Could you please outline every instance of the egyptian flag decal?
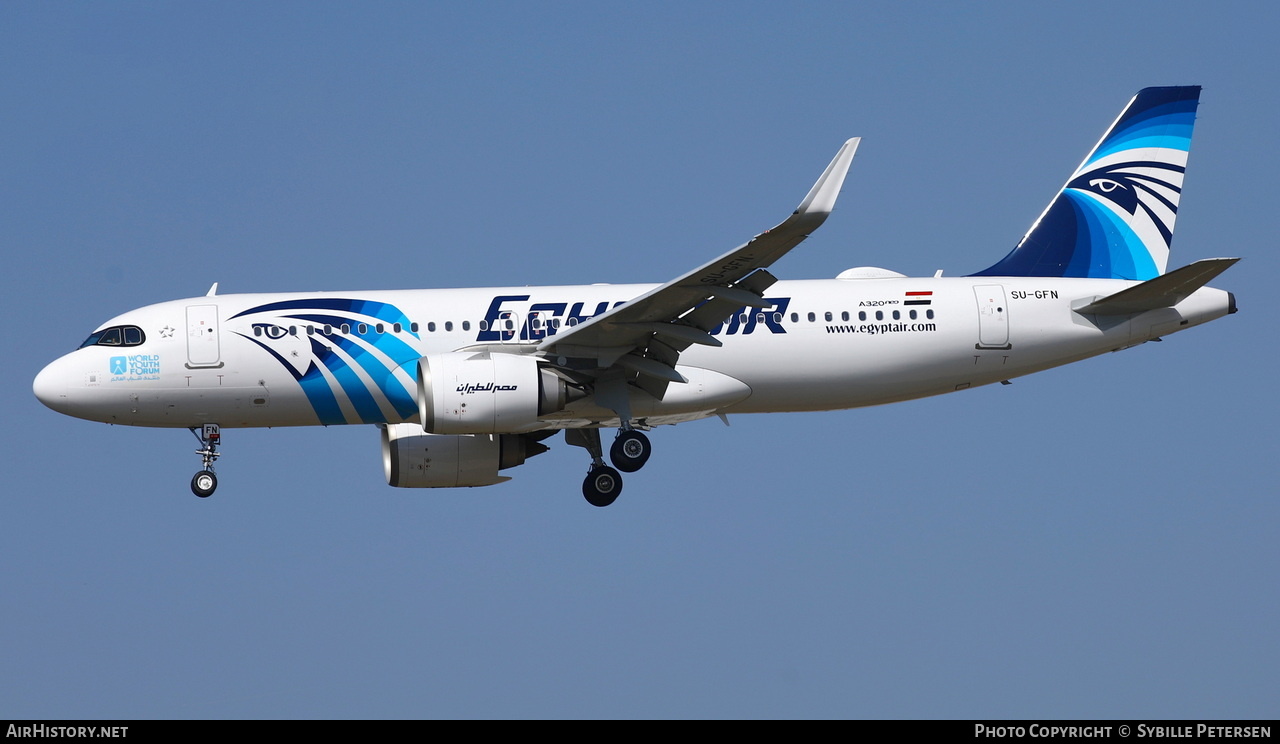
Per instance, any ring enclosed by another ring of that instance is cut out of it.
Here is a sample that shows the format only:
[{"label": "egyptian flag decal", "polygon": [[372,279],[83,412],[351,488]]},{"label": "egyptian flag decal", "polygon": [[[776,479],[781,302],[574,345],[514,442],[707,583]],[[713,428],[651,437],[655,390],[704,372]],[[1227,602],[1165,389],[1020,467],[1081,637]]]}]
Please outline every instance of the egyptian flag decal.
[{"label": "egyptian flag decal", "polygon": [[931,305],[932,291],[907,291],[905,295],[904,305],[910,306],[917,305]]}]

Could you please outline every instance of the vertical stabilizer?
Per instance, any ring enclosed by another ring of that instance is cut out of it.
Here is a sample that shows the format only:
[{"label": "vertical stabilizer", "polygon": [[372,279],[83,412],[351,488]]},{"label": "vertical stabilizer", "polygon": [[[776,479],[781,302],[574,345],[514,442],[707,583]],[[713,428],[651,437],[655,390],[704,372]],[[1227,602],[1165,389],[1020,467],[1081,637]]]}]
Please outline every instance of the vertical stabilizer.
[{"label": "vertical stabilizer", "polygon": [[1143,88],[1132,100],[1012,252],[996,264],[974,276],[1036,276],[1109,278],[1147,280],[1165,273],[1200,91],[1200,86]]}]

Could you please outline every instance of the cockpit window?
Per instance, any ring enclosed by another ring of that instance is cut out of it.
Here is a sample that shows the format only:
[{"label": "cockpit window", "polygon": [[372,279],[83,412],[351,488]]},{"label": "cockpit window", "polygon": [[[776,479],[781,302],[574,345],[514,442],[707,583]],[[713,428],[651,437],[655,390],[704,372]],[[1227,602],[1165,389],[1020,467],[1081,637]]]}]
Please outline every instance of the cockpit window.
[{"label": "cockpit window", "polygon": [[117,326],[100,330],[91,335],[79,348],[98,345],[105,346],[137,346],[143,344],[145,340],[145,335],[140,327],[134,326]]}]

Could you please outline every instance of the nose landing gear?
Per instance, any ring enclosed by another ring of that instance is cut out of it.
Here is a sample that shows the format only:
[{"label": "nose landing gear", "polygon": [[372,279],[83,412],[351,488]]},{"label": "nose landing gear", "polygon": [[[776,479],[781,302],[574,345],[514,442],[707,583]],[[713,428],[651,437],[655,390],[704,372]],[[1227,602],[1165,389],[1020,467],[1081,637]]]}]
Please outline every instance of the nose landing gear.
[{"label": "nose landing gear", "polygon": [[206,424],[199,428],[192,427],[191,431],[201,443],[201,449],[195,452],[202,457],[202,470],[195,474],[191,481],[191,490],[197,497],[206,498],[214,493],[217,486],[217,478],[213,470],[213,464],[220,455],[217,451],[220,440],[220,430],[218,424]]},{"label": "nose landing gear", "polygon": [[206,498],[211,495],[215,491],[217,484],[217,479],[214,472],[206,469],[199,472],[193,476],[191,483],[191,490],[197,497]]}]

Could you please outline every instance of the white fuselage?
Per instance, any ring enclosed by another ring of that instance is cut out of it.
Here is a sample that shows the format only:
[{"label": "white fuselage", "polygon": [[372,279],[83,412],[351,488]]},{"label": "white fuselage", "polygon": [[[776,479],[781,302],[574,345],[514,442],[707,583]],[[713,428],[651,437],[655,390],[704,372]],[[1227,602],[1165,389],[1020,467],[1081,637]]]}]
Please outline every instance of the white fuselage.
[{"label": "white fuselage", "polygon": [[[575,286],[206,296],[151,305],[123,314],[102,326],[141,328],[142,340],[131,345],[87,345],[49,364],[34,382],[37,396],[55,410],[85,419],[138,426],[193,427],[206,423],[243,427],[417,422],[417,362],[422,356],[478,346],[527,354],[541,340],[651,290],[654,285]],[[1125,280],[1064,278],[936,277],[778,281],[763,294],[774,306],[764,310],[746,309],[711,333],[723,346],[691,346],[681,354],[677,369],[689,382],[669,384],[661,400],[632,387],[631,413],[649,424],[673,423],[717,414],[845,409],[936,395],[1005,380],[1143,342],[1223,316],[1232,310],[1229,293],[1204,287],[1174,307],[1121,317],[1084,317],[1071,309],[1136,284]],[[588,396],[540,419],[541,429],[617,425],[617,416]]]}]

